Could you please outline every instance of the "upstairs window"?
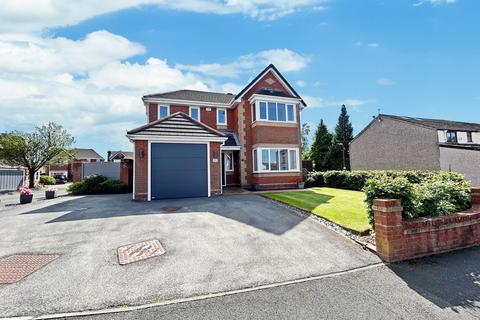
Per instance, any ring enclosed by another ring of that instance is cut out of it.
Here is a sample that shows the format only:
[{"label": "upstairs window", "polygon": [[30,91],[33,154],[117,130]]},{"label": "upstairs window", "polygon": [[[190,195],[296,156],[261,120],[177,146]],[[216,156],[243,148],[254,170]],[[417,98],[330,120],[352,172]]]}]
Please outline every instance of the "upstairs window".
[{"label": "upstairs window", "polygon": [[253,120],[277,122],[289,122],[293,123],[296,122],[295,105],[291,104],[280,103],[274,102],[267,102],[259,101],[261,102],[256,102],[255,107]]},{"label": "upstairs window", "polygon": [[200,121],[200,107],[190,107],[189,113],[190,117],[198,121]]},{"label": "upstairs window", "polygon": [[158,119],[166,117],[170,114],[170,110],[169,106],[165,105],[158,105]]},{"label": "upstairs window", "polygon": [[447,142],[450,143],[456,143],[458,142],[457,137],[457,132],[455,131],[447,131],[446,136]]},{"label": "upstairs window", "polygon": [[217,108],[217,125],[227,125],[227,121],[226,117],[227,117],[226,113],[226,109],[222,108]]}]

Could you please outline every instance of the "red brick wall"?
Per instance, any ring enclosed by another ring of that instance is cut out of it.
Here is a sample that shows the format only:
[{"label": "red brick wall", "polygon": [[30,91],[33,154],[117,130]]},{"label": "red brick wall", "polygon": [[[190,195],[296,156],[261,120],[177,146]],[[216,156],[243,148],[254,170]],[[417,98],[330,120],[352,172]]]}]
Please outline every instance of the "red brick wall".
[{"label": "red brick wall", "polygon": [[186,114],[189,115],[189,107],[184,105],[171,105],[170,108],[170,114],[173,114],[177,112],[181,112]]},{"label": "red brick wall", "polygon": [[[472,203],[475,209],[469,212],[453,214],[445,216],[415,219],[403,221],[402,216],[402,209],[399,200],[374,200],[375,220],[375,232],[377,253],[381,259],[387,262],[393,262],[412,259],[429,255],[441,253],[471,246],[480,245],[480,210],[478,198],[472,196]],[[480,195],[480,189],[474,189],[472,194]]]},{"label": "red brick wall", "polygon": [[120,181],[122,181],[127,187],[129,192],[131,192],[133,187],[133,161],[128,159],[125,159],[121,161],[120,168]]},{"label": "red brick wall", "polygon": [[280,125],[278,126],[256,126],[252,127],[252,144],[260,143],[283,144],[291,144],[298,145],[299,141],[299,134],[298,127],[285,127]]},{"label": "red brick wall", "polygon": [[212,110],[208,111],[207,112],[207,108],[201,107],[200,110],[200,121],[210,127],[215,129],[217,128],[216,121],[216,108],[214,107],[209,108]]},{"label": "red brick wall", "polygon": [[[221,195],[221,169],[220,164],[221,158],[220,147],[221,143],[217,142],[210,142],[210,177],[211,195]],[[216,163],[214,159],[217,159]]]},{"label": "red brick wall", "polygon": [[[141,201],[147,201],[148,199],[148,145],[148,141],[144,140],[137,140],[134,142],[135,154],[135,159],[134,163],[135,177],[134,200]],[[141,158],[141,150],[143,149],[144,156]]]},{"label": "red brick wall", "polygon": [[157,120],[158,120],[158,105],[155,103],[150,103],[148,106],[148,121],[151,122]]}]

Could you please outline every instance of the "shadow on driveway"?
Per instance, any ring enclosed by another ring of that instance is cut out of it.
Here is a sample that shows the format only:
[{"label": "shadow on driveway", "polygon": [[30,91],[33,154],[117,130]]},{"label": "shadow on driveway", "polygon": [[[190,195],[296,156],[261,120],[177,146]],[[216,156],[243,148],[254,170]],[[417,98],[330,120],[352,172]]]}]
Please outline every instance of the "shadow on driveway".
[{"label": "shadow on driveway", "polygon": [[454,252],[415,260],[407,262],[389,265],[390,269],[404,281],[412,289],[436,305],[441,308],[449,308],[457,312],[461,309],[465,310],[480,318],[480,247],[477,247]]},{"label": "shadow on driveway", "polygon": [[[21,214],[42,214],[58,212],[68,212],[45,223],[52,223],[96,219],[103,219],[127,216],[161,214],[194,214],[198,212],[208,212],[249,225],[267,232],[279,235],[284,233],[302,222],[306,218],[292,214],[282,214],[286,209],[258,195],[245,195],[204,198],[198,198],[163,200],[147,202],[136,202],[131,199],[131,194],[123,195],[93,195],[81,197],[76,197],[66,201],[38,209],[28,211]],[[171,206],[180,207],[177,212],[169,212],[162,209]]]}]

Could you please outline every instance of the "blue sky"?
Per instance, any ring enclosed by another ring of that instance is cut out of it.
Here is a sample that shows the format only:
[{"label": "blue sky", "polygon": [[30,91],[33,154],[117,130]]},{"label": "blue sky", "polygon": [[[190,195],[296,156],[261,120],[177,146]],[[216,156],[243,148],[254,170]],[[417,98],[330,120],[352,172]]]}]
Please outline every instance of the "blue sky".
[{"label": "blue sky", "polygon": [[4,119],[0,121],[0,130],[29,130],[32,126],[51,120],[62,123],[75,134],[77,147],[93,147],[103,154],[109,149],[130,148],[124,131],[145,122],[144,110],[140,98],[143,94],[186,87],[222,91],[237,91],[270,62],[274,62],[310,106],[302,114],[303,121],[316,125],[322,117],[333,130],[342,102],[347,105],[356,132],[362,129],[381,108],[381,113],[480,122],[480,43],[478,39],[480,2],[471,0],[449,0],[357,1],[337,0],[267,1],[263,3],[254,0],[241,2],[229,1],[178,0],[174,2],[158,0],[106,1],[100,5],[88,0],[79,7],[65,2],[47,1],[40,9],[25,12],[18,3],[7,5],[0,28],[0,71],[0,93],[11,95],[0,106]]}]

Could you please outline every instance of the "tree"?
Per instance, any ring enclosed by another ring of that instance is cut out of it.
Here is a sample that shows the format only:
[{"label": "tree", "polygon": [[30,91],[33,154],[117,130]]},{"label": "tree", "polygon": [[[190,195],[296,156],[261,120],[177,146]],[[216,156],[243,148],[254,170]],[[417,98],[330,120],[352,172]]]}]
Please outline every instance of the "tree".
[{"label": "tree", "polygon": [[63,158],[68,158],[72,157],[72,153],[68,149],[74,141],[74,138],[61,126],[55,123],[51,122],[36,128],[35,132],[30,133],[14,132],[7,134],[0,135],[0,161],[8,165],[25,167],[28,171],[30,188],[34,187],[34,180],[35,174],[41,167],[54,161],[58,162]]},{"label": "tree", "polygon": [[310,125],[307,123],[303,123],[301,129],[301,139],[302,155],[302,159],[306,159],[305,160],[310,158],[310,151],[309,147],[308,136],[310,133]]},{"label": "tree", "polygon": [[[353,139],[353,127],[350,121],[346,106],[342,104],[340,115],[335,130],[336,143],[341,143],[345,151],[345,165],[347,170],[350,170],[349,151],[349,144]],[[342,163],[342,165],[338,168],[343,168],[343,159],[342,150],[340,145],[340,153],[338,150],[330,155],[337,158],[332,159],[332,163]]]},{"label": "tree", "polygon": [[327,170],[342,170],[343,168],[343,149],[342,145],[337,138],[335,134],[332,137],[331,142],[329,146],[325,162],[325,166]]},{"label": "tree", "polygon": [[316,131],[314,140],[311,147],[311,154],[310,156],[314,163],[314,167],[316,171],[323,171],[326,169],[325,165],[327,158],[330,145],[332,140],[332,137],[322,119],[319,124]]}]

